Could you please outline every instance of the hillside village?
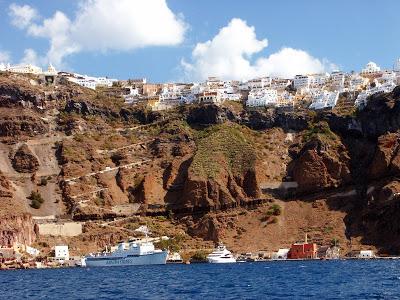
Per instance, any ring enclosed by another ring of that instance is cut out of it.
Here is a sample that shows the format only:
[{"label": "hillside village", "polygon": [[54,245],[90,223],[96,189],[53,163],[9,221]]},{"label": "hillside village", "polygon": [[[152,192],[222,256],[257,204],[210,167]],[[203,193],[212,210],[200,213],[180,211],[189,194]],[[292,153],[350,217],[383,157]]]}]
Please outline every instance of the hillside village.
[{"label": "hillside village", "polygon": [[42,75],[48,78],[55,76],[64,77],[69,81],[93,90],[102,87],[117,87],[121,88],[118,96],[122,96],[127,104],[135,105],[143,104],[155,111],[167,110],[181,105],[197,103],[205,103],[219,105],[226,101],[233,101],[242,102],[247,108],[277,107],[291,109],[298,107],[307,108],[312,110],[331,109],[337,105],[340,94],[347,92],[353,93],[352,103],[345,103],[362,109],[366,103],[367,97],[375,93],[390,92],[400,83],[400,59],[396,59],[392,70],[382,70],[375,62],[370,62],[359,72],[348,73],[336,70],[331,73],[313,74],[300,74],[291,79],[267,76],[246,81],[222,80],[216,77],[209,77],[206,81],[197,83],[149,83],[146,78],[122,80],[112,79],[105,77],[95,77],[62,71],[57,72],[51,64],[45,72],[40,67],[29,65],[19,65],[15,66],[0,64],[0,71],[38,75]]}]

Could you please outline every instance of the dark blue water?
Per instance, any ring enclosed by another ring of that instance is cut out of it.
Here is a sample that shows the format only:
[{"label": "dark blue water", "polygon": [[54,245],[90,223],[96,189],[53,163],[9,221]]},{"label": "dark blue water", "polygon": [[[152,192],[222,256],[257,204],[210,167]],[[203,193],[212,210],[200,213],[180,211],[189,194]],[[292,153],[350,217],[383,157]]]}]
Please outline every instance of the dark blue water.
[{"label": "dark blue water", "polygon": [[223,265],[200,264],[133,267],[86,268],[39,270],[0,271],[0,299],[7,299],[400,299],[400,261],[391,261],[299,261],[248,263],[242,263]]}]

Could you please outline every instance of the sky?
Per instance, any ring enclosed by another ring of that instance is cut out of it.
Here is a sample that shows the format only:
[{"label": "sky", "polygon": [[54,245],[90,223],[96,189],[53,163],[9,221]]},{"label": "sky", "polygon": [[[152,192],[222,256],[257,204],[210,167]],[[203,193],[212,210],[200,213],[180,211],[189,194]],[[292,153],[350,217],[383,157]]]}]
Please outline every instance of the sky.
[{"label": "sky", "polygon": [[333,70],[360,71],[368,61],[374,61],[383,68],[391,69],[394,62],[400,56],[399,23],[400,0],[337,0],[333,1],[311,0],[298,1],[294,0],[278,1],[252,0],[241,1],[225,0],[59,0],[18,0],[12,1],[0,0],[0,62],[16,64],[21,63],[30,63],[46,67],[49,61],[58,69],[96,76],[105,76],[121,79],[146,77],[151,82],[182,81],[199,81],[211,76],[218,76],[222,78],[243,80],[263,76],[277,76],[290,78],[297,74],[328,72]]}]

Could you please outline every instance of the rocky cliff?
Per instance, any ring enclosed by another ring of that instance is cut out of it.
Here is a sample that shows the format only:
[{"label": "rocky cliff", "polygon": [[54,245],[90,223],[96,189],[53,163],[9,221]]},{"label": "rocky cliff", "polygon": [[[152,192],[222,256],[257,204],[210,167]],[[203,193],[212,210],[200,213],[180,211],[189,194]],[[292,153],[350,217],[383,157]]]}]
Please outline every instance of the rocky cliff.
[{"label": "rocky cliff", "polygon": [[[1,153],[0,166],[0,208],[4,216],[14,216],[0,225],[4,243],[23,240],[31,243],[34,237],[29,216],[55,216],[86,222],[84,235],[68,241],[78,252],[90,249],[90,242],[100,247],[133,234],[134,226],[143,225],[137,219],[133,224],[131,218],[140,216],[151,223],[156,233],[185,236],[185,245],[204,245],[202,241],[223,241],[236,251],[275,250],[303,238],[305,232],[319,244],[329,244],[332,239],[339,239],[345,251],[365,246],[376,248],[383,253],[400,253],[398,224],[400,184],[399,121],[400,93],[398,87],[392,93],[373,96],[364,110],[354,113],[291,111],[277,109],[245,110],[240,103],[227,103],[222,106],[206,105],[191,105],[164,112],[153,112],[144,107],[133,107],[124,104],[116,89],[92,91],[61,81],[54,86],[42,84],[37,78],[8,76],[0,76],[0,112],[3,117],[0,122]],[[28,197],[32,191],[39,193],[44,200],[40,208],[33,208]],[[99,224],[108,224],[105,230]]]}]

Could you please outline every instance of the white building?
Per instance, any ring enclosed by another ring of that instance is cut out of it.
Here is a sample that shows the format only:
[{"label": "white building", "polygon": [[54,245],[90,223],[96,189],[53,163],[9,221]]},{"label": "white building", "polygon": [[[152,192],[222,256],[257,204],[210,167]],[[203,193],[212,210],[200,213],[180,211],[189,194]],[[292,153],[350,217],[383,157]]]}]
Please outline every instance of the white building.
[{"label": "white building", "polygon": [[324,86],[329,78],[329,74],[327,73],[322,73],[320,74],[314,74],[310,76],[310,87],[320,87]]},{"label": "white building", "polygon": [[181,90],[175,85],[167,85],[169,86],[164,86],[161,91],[159,97],[159,101],[154,109],[157,110],[164,110],[172,108],[177,106],[181,104],[182,103]]},{"label": "white building", "polygon": [[12,66],[8,64],[6,67],[6,71],[17,73],[28,74],[32,74],[37,75],[42,74],[42,70],[41,68],[30,64],[22,65],[18,65]]},{"label": "white building", "polygon": [[330,77],[331,79],[332,88],[335,90],[341,91],[343,90],[346,77],[346,73],[339,71],[335,71],[333,72],[332,72]]},{"label": "white building", "polygon": [[131,86],[129,86],[129,94],[125,95],[123,95],[123,97],[125,101],[125,103],[131,104],[137,101],[140,94],[138,88],[134,88]]},{"label": "white building", "polygon": [[84,87],[86,87],[94,90],[98,87],[110,87],[112,86],[114,82],[119,81],[116,79],[110,79],[106,77],[93,77],[85,75],[74,74],[74,76],[73,77],[69,76],[67,78],[68,80]]},{"label": "white building", "polygon": [[221,101],[240,101],[241,99],[241,95],[240,93],[228,92],[224,92],[220,94]]},{"label": "white building", "polygon": [[6,65],[4,63],[0,63],[0,71],[6,71]]},{"label": "white building", "polygon": [[386,70],[382,72],[382,76],[377,78],[377,79],[380,83],[391,82],[395,83],[397,75],[395,71],[392,71]]},{"label": "white building", "polygon": [[364,259],[368,259],[375,258],[374,252],[371,250],[361,250],[358,256],[358,258]]},{"label": "white building", "polygon": [[40,252],[38,249],[28,246],[27,245],[25,250],[26,252],[27,253],[33,256],[37,256],[41,253]]},{"label": "white building", "polygon": [[69,250],[67,245],[58,245],[54,247],[55,255],[56,256],[54,256],[56,260],[69,260]]},{"label": "white building", "polygon": [[219,105],[222,102],[220,97],[220,93],[216,92],[217,91],[209,92],[206,91],[199,94],[198,95],[198,101],[201,103],[210,103]]},{"label": "white building", "polygon": [[303,90],[307,90],[310,88],[311,78],[310,76],[306,75],[297,75],[294,77],[293,84],[294,88],[301,91]]},{"label": "white building", "polygon": [[368,79],[363,77],[358,74],[354,74],[350,76],[349,81],[349,90],[352,91],[359,90],[363,88],[368,85],[369,81]]},{"label": "white building", "polygon": [[381,70],[379,66],[375,63],[373,62],[369,62],[361,72],[362,75],[369,75],[379,73]]},{"label": "white building", "polygon": [[271,82],[271,89],[280,90],[285,90],[291,83],[291,81],[287,79],[275,78],[273,78]]},{"label": "white building", "polygon": [[317,93],[315,93],[312,97],[312,103],[309,108],[317,110],[322,109],[329,108],[333,108],[336,106],[339,96],[339,92],[329,92],[324,90]]},{"label": "white building", "polygon": [[255,89],[261,89],[270,86],[272,81],[270,77],[262,77],[260,78],[252,79],[247,82],[248,89],[252,90]]},{"label": "white building", "polygon": [[289,92],[285,91],[278,93],[278,96],[276,106],[279,107],[293,107],[294,105],[295,96],[291,95]]},{"label": "white building", "polygon": [[277,90],[273,89],[267,89],[263,88],[265,89],[258,89],[252,90],[249,92],[248,99],[246,103],[247,106],[252,107],[261,107],[271,105],[275,106],[277,104],[278,96]]},{"label": "white building", "polygon": [[280,249],[276,252],[272,254],[272,259],[277,260],[286,260],[289,252],[290,250],[291,249],[282,248]]},{"label": "white building", "polygon": [[358,107],[363,108],[367,103],[367,101],[368,97],[374,94],[379,93],[388,93],[392,91],[396,86],[396,84],[392,82],[385,82],[384,84],[380,84],[376,82],[375,83],[375,87],[370,88],[372,87],[365,89],[367,90],[360,92],[355,101],[355,106]]}]

